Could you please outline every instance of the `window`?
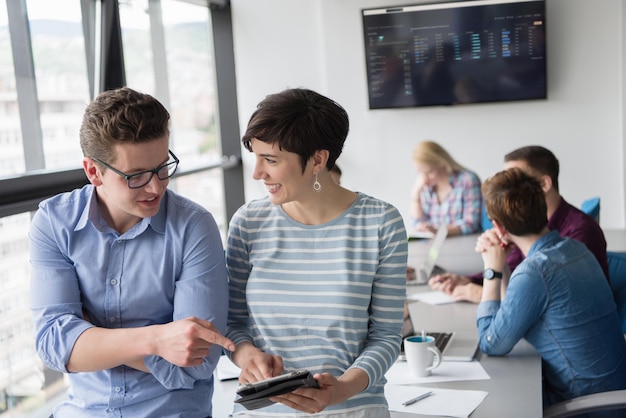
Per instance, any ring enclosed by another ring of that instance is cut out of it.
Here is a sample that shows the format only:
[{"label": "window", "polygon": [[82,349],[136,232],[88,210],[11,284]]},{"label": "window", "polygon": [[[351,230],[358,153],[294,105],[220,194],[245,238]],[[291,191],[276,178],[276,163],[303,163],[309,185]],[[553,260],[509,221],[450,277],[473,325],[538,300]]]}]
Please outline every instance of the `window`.
[{"label": "window", "polygon": [[78,135],[84,107],[89,101],[90,97],[80,3],[74,0],[55,0],[53,7],[48,0],[27,0],[27,4],[38,99],[45,165],[38,168],[79,168],[82,157],[78,139]]},{"label": "window", "polygon": [[[158,2],[149,2],[145,0],[125,0],[120,6],[120,18],[122,29],[125,68],[128,86],[155,96],[164,104],[171,114],[171,147],[181,161],[181,169],[192,169],[200,165],[220,163],[222,155],[217,128],[217,103],[214,72],[210,17],[209,8],[176,0],[162,0]],[[207,172],[173,179],[170,187],[181,194],[190,197],[207,208],[215,217],[224,235],[227,227],[225,217],[222,170],[212,170]],[[159,22],[163,25],[157,28],[154,22]]]},{"label": "window", "polygon": [[148,94],[155,95],[156,84],[154,72],[154,64],[151,44],[150,27],[150,20],[148,12],[148,0],[126,0],[120,2],[119,10],[123,44],[124,62],[127,85],[137,90]]},{"label": "window", "polygon": [[[82,16],[93,16],[100,0],[28,0],[24,1],[0,0],[0,150],[0,210],[11,205],[3,201],[2,182],[41,170],[51,170],[50,174],[63,174],[60,178],[67,179],[66,170],[80,170],[82,155],[79,144],[79,130],[85,105],[90,101],[92,84],[98,85],[97,75],[88,73],[94,40],[85,41],[84,25],[90,34],[98,29],[92,22],[82,22]],[[173,189],[205,206],[213,213],[225,237],[227,223],[225,209],[224,178],[222,169],[206,170],[206,165],[220,165],[223,160],[219,124],[211,22],[213,16],[208,7],[183,0],[119,0],[126,85],[154,95],[164,103],[172,115],[172,148],[181,160],[180,173],[189,170],[195,174],[175,176],[171,183]],[[62,374],[45,369],[34,350],[29,302],[28,232],[32,213],[7,208],[10,216],[0,215],[0,418],[47,417],[66,392]],[[231,206],[242,204],[231,196],[244,191],[242,178],[237,190],[230,194]],[[13,45],[19,45],[20,53],[12,54]],[[14,68],[20,68],[20,78],[16,80]],[[230,11],[220,18],[230,21]],[[238,133],[236,120],[230,131]],[[234,176],[229,172],[231,184]]]},{"label": "window", "polygon": [[[172,145],[177,151],[183,167],[191,168],[203,164],[220,163],[222,156],[217,127],[217,101],[215,84],[210,19],[208,8],[172,0],[162,0],[165,53],[166,61],[165,66],[169,76],[169,108],[172,115]],[[179,178],[175,182],[176,190],[183,195],[190,196],[212,212],[222,231],[226,232],[223,189],[223,179],[221,170],[210,171]]]}]

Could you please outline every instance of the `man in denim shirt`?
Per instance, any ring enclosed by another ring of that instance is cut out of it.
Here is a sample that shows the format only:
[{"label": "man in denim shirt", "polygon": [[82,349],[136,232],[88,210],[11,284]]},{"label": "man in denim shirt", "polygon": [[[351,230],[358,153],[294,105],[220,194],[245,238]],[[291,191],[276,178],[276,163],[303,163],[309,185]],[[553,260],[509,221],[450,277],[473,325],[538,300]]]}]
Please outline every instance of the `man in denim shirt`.
[{"label": "man in denim shirt", "polygon": [[[538,181],[517,167],[501,172],[484,182],[482,189],[488,214],[493,221],[494,228],[482,234],[477,241],[476,250],[482,254],[485,269],[482,298],[477,311],[477,321],[481,350],[488,355],[503,355],[508,353],[521,338],[525,338],[542,355],[544,384],[544,406],[583,395],[610,390],[626,389],[626,342],[623,336],[611,291],[600,265],[585,245],[573,239],[561,237],[558,232],[547,229],[545,196]],[[509,280],[501,275],[513,243],[526,257],[514,270]]]}]

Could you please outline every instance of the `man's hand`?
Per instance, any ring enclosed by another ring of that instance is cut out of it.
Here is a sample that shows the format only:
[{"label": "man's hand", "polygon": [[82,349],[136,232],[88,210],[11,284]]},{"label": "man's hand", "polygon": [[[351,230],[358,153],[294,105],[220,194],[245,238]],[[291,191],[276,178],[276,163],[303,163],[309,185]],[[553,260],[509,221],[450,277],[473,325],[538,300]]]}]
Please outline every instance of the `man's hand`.
[{"label": "man's hand", "polygon": [[483,232],[477,239],[475,247],[475,252],[481,253],[485,251],[489,248],[493,246],[497,246],[508,251],[512,250],[514,244],[509,242],[507,238],[501,235],[497,232],[495,228],[493,228]]},{"label": "man's hand", "polygon": [[482,286],[475,283],[470,282],[462,285],[457,285],[454,289],[451,294],[454,300],[459,301],[466,301],[475,303],[479,303],[481,299],[482,295]]},{"label": "man's hand", "polygon": [[474,250],[482,255],[484,266],[489,267],[501,272],[503,271],[508,253],[513,249],[514,244],[507,241],[506,238],[499,235],[495,228],[483,232],[478,238]]},{"label": "man's hand", "polygon": [[229,339],[221,335],[211,322],[193,317],[191,317],[159,326],[156,344],[155,354],[180,367],[192,367],[201,365],[204,358],[208,356],[210,347],[215,344],[223,347],[230,351],[235,351],[235,344]]},{"label": "man's hand", "polygon": [[446,273],[441,274],[431,277],[428,282],[429,286],[434,290],[438,290],[443,292],[447,294],[452,294],[454,290],[457,286],[466,284],[471,283],[471,280],[467,277],[452,273]]}]

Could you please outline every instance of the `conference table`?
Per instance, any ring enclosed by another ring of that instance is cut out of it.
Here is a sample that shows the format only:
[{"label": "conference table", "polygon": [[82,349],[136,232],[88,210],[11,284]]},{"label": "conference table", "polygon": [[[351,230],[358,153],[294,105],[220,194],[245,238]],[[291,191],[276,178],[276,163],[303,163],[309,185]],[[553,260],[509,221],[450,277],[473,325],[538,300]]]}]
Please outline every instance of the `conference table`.
[{"label": "conference table", "polygon": [[[536,350],[525,341],[520,341],[508,355],[499,357],[488,356],[478,352],[477,359],[490,377],[489,380],[454,381],[419,385],[423,387],[433,387],[450,389],[487,391],[488,395],[471,415],[472,418],[500,418],[504,416],[508,418],[536,418],[542,417],[541,359]],[[448,329],[452,331],[476,330],[475,320],[476,304],[461,302],[438,305],[432,305],[419,301],[411,301],[409,307],[415,329]],[[448,238],[441,248],[437,264],[449,271],[461,274],[472,274],[482,270],[482,258],[473,250],[477,235]],[[229,418],[236,388],[238,384],[236,380],[219,381],[216,377],[215,390],[213,398],[213,418]],[[425,258],[430,246],[430,240],[418,240],[409,242],[408,265],[417,268]],[[431,291],[427,285],[407,286],[407,293]],[[391,418],[403,418],[426,417],[422,415],[391,412]]]}]

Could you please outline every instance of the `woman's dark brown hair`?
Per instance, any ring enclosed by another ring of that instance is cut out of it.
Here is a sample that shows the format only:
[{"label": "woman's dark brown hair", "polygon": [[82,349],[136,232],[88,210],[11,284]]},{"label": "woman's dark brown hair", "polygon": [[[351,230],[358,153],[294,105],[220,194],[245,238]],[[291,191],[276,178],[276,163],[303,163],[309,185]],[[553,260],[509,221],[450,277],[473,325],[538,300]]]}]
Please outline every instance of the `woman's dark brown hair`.
[{"label": "woman's dark brown hair", "polygon": [[254,138],[269,144],[278,144],[279,149],[294,153],[300,156],[303,172],[309,158],[313,157],[317,150],[329,150],[329,156],[326,166],[330,171],[341,153],[349,130],[349,116],[342,106],[330,99],[311,90],[303,89],[288,89],[279,93],[270,95],[258,104],[256,111],[252,114],[242,141],[246,149],[252,151],[251,142]]}]

